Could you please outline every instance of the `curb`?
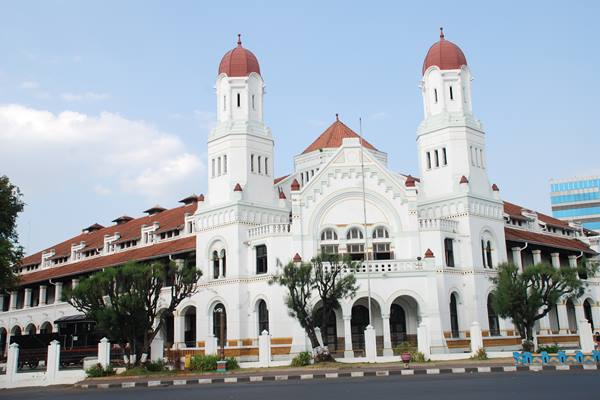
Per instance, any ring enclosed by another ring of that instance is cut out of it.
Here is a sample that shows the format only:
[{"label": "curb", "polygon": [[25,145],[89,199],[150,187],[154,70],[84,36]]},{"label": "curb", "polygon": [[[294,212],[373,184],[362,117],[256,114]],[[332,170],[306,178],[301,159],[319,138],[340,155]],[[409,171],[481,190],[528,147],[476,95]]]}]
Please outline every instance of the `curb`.
[{"label": "curb", "polygon": [[481,374],[494,373],[556,371],[585,370],[598,370],[598,366],[594,364],[585,364],[583,365],[562,365],[550,366],[546,365],[516,366],[492,366],[457,368],[406,369],[388,370],[378,370],[343,372],[334,372],[314,374],[274,375],[266,375],[214,378],[186,379],[153,380],[137,382],[104,383],[92,384],[74,384],[75,388],[86,389],[130,388],[193,385],[220,384],[243,383],[296,380],[300,381],[304,380],[348,378],[427,375],[476,373]]}]

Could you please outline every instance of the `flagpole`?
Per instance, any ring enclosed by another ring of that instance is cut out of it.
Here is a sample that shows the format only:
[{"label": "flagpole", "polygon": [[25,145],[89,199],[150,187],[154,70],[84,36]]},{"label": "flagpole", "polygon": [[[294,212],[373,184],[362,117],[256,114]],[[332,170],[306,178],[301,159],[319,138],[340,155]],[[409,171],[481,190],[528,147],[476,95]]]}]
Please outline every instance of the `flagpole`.
[{"label": "flagpole", "polygon": [[368,257],[368,245],[367,222],[366,199],[365,181],[364,158],[364,151],[362,129],[362,118],[359,118],[359,133],[361,152],[361,164],[362,186],[363,207],[364,227],[364,236],[365,241],[364,254],[364,261],[366,266],[367,274],[368,302],[369,324],[372,327],[372,319],[371,296],[370,273],[370,269]]}]

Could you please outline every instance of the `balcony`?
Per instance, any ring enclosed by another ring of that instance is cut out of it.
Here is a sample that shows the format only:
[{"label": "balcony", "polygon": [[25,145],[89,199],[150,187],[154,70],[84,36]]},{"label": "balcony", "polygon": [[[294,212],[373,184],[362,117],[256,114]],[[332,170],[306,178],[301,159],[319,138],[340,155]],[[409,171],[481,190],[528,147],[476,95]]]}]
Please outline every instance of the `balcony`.
[{"label": "balcony", "polygon": [[265,237],[280,236],[285,236],[289,234],[290,230],[290,225],[286,223],[271,223],[252,228],[248,230],[248,238],[251,240],[257,239]]},{"label": "balcony", "polygon": [[425,231],[442,231],[454,233],[458,232],[458,222],[453,220],[446,219],[440,218],[419,218],[419,226],[420,230]]},{"label": "balcony", "polygon": [[[357,263],[354,273],[360,278],[364,278],[369,273],[375,276],[385,276],[389,274],[430,271],[434,270],[433,260],[422,260],[407,259],[403,260],[372,260],[367,263],[363,262]],[[328,263],[322,263],[326,272],[331,272],[332,266]],[[342,268],[342,275],[351,272],[349,267],[344,265]]]}]

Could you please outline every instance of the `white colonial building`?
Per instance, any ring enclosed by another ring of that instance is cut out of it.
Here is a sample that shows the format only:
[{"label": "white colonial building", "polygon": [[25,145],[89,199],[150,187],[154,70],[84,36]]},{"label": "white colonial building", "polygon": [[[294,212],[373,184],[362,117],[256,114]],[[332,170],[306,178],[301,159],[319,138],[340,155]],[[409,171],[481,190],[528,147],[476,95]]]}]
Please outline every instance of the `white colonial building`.
[{"label": "white colonial building", "polygon": [[[545,260],[557,267],[573,267],[583,257],[595,256],[594,238],[582,228],[502,200],[497,186],[491,183],[486,158],[486,134],[473,112],[472,75],[462,50],[441,35],[425,57],[420,84],[425,114],[416,134],[419,163],[419,178],[392,171],[387,164],[387,154],[363,139],[337,118],[316,140],[294,159],[294,171],[284,177],[274,178],[274,136],[263,120],[265,101],[264,82],[256,56],[239,44],[222,58],[216,80],[217,123],[208,140],[208,195],[188,196],[178,208],[151,207],[142,218],[119,217],[108,227],[94,224],[75,237],[25,258],[20,266],[21,288],[1,299],[0,327],[3,346],[11,335],[30,334],[56,329],[55,321],[78,313],[60,298],[62,290],[99,269],[116,266],[130,260],[187,260],[203,271],[199,292],[184,302],[174,316],[169,316],[162,337],[166,347],[201,352],[212,347],[221,322],[214,309],[225,309],[227,354],[250,358],[256,355],[258,333],[267,330],[272,337],[274,355],[283,356],[306,349],[306,335],[296,321],[287,314],[284,289],[268,282],[285,264],[327,253],[348,254],[361,265],[357,274],[360,287],[356,298],[344,300],[322,334],[327,337],[331,351],[345,357],[361,354],[364,348],[364,330],[369,322],[367,276],[370,282],[373,320],[379,354],[389,355],[401,341],[416,341],[418,326],[431,354],[469,350],[469,330],[474,321],[482,326],[485,347],[506,350],[520,344],[511,322],[498,318],[490,307],[491,278],[498,264],[509,260],[523,267]],[[600,290],[594,277],[581,300],[559,304],[538,326],[540,342],[578,345],[577,321],[585,319],[600,328]]]}]

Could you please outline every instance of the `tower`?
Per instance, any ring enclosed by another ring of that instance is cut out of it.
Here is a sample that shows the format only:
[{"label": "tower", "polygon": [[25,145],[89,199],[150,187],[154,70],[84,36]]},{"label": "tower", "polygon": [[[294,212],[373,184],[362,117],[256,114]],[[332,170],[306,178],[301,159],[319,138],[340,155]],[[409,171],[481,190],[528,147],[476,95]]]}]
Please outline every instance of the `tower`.
[{"label": "tower", "polygon": [[465,181],[467,181],[468,191],[479,196],[493,197],[486,170],[487,166],[485,152],[485,136],[480,122],[474,117],[472,109],[471,84],[472,77],[465,55],[459,47],[446,39],[440,28],[440,39],[430,47],[423,64],[422,71],[421,89],[423,98],[424,118],[418,129],[417,140],[419,155],[419,166],[422,179],[421,192],[424,198],[434,199],[455,194],[465,190]]},{"label": "tower", "polygon": [[220,63],[215,87],[216,91],[217,124],[210,134],[208,141],[208,201],[210,205],[219,205],[239,198],[233,193],[243,191],[243,200],[254,203],[271,204],[275,201],[273,187],[273,140],[270,130],[263,122],[263,109],[264,83],[257,58],[253,53],[242,46],[241,38],[239,34],[237,46],[225,54]]}]

